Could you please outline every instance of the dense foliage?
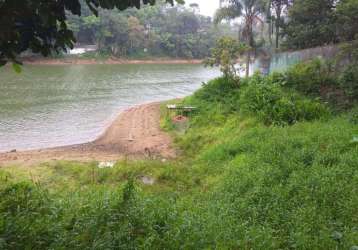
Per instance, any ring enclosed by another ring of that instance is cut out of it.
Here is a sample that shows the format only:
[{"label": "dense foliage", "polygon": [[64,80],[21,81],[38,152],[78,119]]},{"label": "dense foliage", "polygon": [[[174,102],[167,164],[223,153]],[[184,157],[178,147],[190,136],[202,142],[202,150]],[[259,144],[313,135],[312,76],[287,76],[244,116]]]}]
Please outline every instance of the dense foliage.
[{"label": "dense foliage", "polygon": [[318,97],[322,100],[331,104],[332,108],[337,109],[344,109],[352,106],[357,103],[358,86],[357,69],[358,69],[357,64],[351,64],[342,69],[339,69],[337,74],[337,69],[333,68],[332,64],[323,61],[318,59],[316,59],[309,62],[302,62],[290,68],[285,75],[284,86],[289,89],[294,89],[304,94],[313,97]]},{"label": "dense foliage", "polygon": [[[73,47],[75,40],[72,30],[68,28],[66,11],[76,15],[81,15],[81,5],[86,5],[93,13],[97,14],[98,8],[112,9],[115,8],[122,10],[132,7],[140,8],[141,4],[154,4],[156,0],[129,0],[125,1],[119,0],[88,0],[84,1],[78,0],[65,1],[47,0],[31,0],[27,1],[17,0],[1,0],[0,5],[0,66],[6,64],[7,60],[17,62],[17,56],[28,49],[35,53],[40,53],[46,57],[53,51],[61,51]],[[173,0],[166,0],[166,2],[173,4]]]},{"label": "dense foliage", "polygon": [[235,39],[228,37],[224,37],[219,39],[215,47],[211,49],[210,57],[206,58],[205,64],[212,67],[215,66],[220,67],[220,69],[223,73],[226,78],[234,78],[241,69],[240,67],[237,71],[237,63],[239,59],[248,49],[248,47],[240,43]]},{"label": "dense foliage", "polygon": [[4,65],[9,60],[19,64],[18,55],[25,51],[30,51],[36,54],[41,54],[45,56],[71,48],[77,39],[81,44],[95,44],[99,47],[99,51],[107,55],[135,57],[158,56],[193,58],[205,58],[213,44],[221,35],[231,33],[233,28],[238,29],[239,40],[252,49],[247,54],[247,69],[249,68],[250,60],[259,54],[268,54],[273,47],[277,49],[282,45],[287,49],[300,49],[326,45],[334,43],[352,41],[357,39],[358,26],[358,0],[254,0],[221,0],[222,6],[217,12],[215,22],[219,23],[224,19],[234,19],[239,22],[227,23],[217,29],[213,27],[210,18],[201,16],[195,13],[200,6],[192,3],[190,10],[186,10],[182,7],[169,8],[165,7],[165,3],[173,3],[173,0],[158,0],[156,7],[149,7],[145,4],[155,4],[154,0],[143,1],[145,9],[138,11],[132,7],[140,7],[140,0],[123,1],[115,0],[98,1],[92,0],[60,1],[45,1],[41,0],[21,1],[14,1],[2,0],[0,4],[0,65]]},{"label": "dense foliage", "polygon": [[328,113],[326,108],[319,103],[306,99],[295,93],[286,93],[280,85],[270,79],[266,80],[261,79],[258,75],[258,79],[254,79],[249,83],[247,87],[243,89],[240,98],[240,107],[243,113],[254,114],[267,124],[283,125],[288,124],[293,124],[299,121],[308,121],[324,117]]},{"label": "dense foliage", "polygon": [[209,55],[210,49],[214,46],[217,39],[223,35],[233,35],[232,28],[228,25],[223,24],[218,27],[214,26],[210,17],[206,17],[195,13],[195,10],[181,6],[171,7],[163,3],[159,3],[155,6],[146,6],[139,10],[135,9],[130,9],[125,11],[111,10],[101,10],[98,17],[94,16],[89,10],[84,9],[84,14],[80,17],[70,15],[68,24],[75,33],[79,44],[93,44],[97,45],[99,52],[103,54],[112,55],[118,57],[164,57],[193,58],[203,58]]},{"label": "dense foliage", "polygon": [[319,46],[346,41],[351,41],[356,39],[358,28],[357,16],[358,16],[358,0],[342,0],[338,1],[332,0],[301,0],[299,1],[293,1],[293,5],[289,8],[288,17],[288,21],[285,25],[284,33],[285,35],[285,46],[292,49],[299,49]]},{"label": "dense foliage", "polygon": [[289,23],[288,23],[285,31],[287,35],[287,46],[291,48],[297,48],[299,49],[319,46],[337,41],[335,34],[336,29],[335,24],[335,19],[333,9],[336,1],[332,0],[304,0],[300,1],[295,1],[289,12]]},{"label": "dense foliage", "polygon": [[[119,161],[113,168],[99,169],[95,163],[91,164],[60,162],[27,168],[13,166],[0,169],[0,249],[233,249],[356,249],[358,245],[358,195],[358,171],[357,108],[335,115],[327,113],[327,106],[316,99],[311,99],[299,89],[288,89],[285,85],[294,86],[293,75],[286,73],[263,77],[258,75],[242,80],[240,86],[231,78],[218,78],[210,82],[192,96],[185,99],[183,103],[197,106],[200,110],[190,118],[190,127],[184,135],[171,130],[182,153],[180,159],[169,161]],[[155,181],[154,185],[148,186],[141,182],[142,176],[151,176]],[[172,129],[170,118],[163,113],[163,126]],[[291,69],[299,79],[304,79],[296,69]],[[266,113],[276,119],[267,123]],[[311,66],[317,70],[315,61]],[[324,110],[323,114],[316,110]]]}]

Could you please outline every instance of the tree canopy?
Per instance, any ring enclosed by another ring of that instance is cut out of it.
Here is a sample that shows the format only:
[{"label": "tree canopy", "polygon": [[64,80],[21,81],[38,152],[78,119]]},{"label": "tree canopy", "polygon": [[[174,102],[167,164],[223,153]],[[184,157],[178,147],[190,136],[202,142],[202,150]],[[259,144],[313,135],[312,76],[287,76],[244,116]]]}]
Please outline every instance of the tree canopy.
[{"label": "tree canopy", "polygon": [[[72,48],[76,40],[72,31],[67,24],[67,13],[80,16],[81,14],[81,4],[85,3],[96,16],[99,8],[108,9],[112,9],[116,8],[122,10],[132,7],[140,8],[142,4],[155,4],[155,0],[87,0],[83,1],[77,0],[64,0],[60,1],[54,0],[0,0],[0,65],[5,65],[9,60],[18,63],[17,56],[28,49],[35,53],[39,53],[47,57],[53,51],[59,52],[68,48]],[[164,0],[168,3],[174,4],[174,0]],[[175,0],[177,2],[184,2],[181,0]]]},{"label": "tree canopy", "polygon": [[239,57],[244,54],[244,52],[248,50],[248,47],[244,44],[232,38],[228,37],[224,37],[217,41],[216,47],[211,50],[211,56],[205,60],[205,64],[209,66],[219,66],[224,75],[227,79],[228,77],[233,78],[237,76],[237,70],[235,67],[237,64]]},{"label": "tree canopy", "polygon": [[301,0],[299,1],[295,0],[290,8],[288,14],[288,20],[285,26],[284,32],[285,38],[285,47],[292,49],[300,49],[326,45],[334,43],[350,41],[357,39],[358,29],[358,0]]},{"label": "tree canopy", "polygon": [[118,58],[133,58],[137,59],[146,58],[160,57],[196,59],[201,59],[209,56],[210,49],[214,47],[216,40],[223,36],[236,36],[236,30],[228,24],[221,24],[216,27],[213,23],[210,17],[201,15],[193,9],[178,5],[174,7],[159,2],[154,6],[145,6],[140,9],[131,8],[123,11],[113,10],[100,10],[97,17],[87,8],[83,9],[82,16],[69,15],[67,23],[77,39],[77,43],[81,45],[96,45],[97,51],[82,56],[96,56],[105,57],[112,56]]},{"label": "tree canopy", "polygon": [[[239,31],[239,40],[243,40],[249,48],[254,49],[258,48],[255,38],[254,27],[258,24],[264,25],[262,20],[261,16],[264,11],[265,7],[265,0],[227,0],[221,2],[229,4],[228,5],[219,9],[216,13],[215,18],[215,22],[217,23],[224,19],[235,19],[241,17],[243,18],[243,29]],[[250,66],[251,54],[250,50],[247,50],[246,76],[249,76]]]}]

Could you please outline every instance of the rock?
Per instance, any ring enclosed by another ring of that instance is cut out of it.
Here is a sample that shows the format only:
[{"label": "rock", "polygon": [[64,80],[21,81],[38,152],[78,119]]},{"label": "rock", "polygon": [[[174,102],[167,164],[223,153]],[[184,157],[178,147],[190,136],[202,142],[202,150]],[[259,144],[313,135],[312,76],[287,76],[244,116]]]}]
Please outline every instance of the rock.
[{"label": "rock", "polygon": [[14,149],[9,152],[11,153],[16,153],[17,151],[18,150]]},{"label": "rock", "polygon": [[143,176],[140,178],[143,184],[148,185],[153,185],[155,183],[155,179],[151,177],[147,176]]}]

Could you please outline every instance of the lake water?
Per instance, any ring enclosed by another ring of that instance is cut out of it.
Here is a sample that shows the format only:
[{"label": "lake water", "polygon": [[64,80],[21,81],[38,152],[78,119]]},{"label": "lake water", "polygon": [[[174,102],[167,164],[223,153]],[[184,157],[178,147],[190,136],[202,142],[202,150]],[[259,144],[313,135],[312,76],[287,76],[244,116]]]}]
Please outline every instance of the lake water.
[{"label": "lake water", "polygon": [[11,67],[0,68],[0,151],[34,149],[80,143],[90,141],[100,135],[120,111],[131,106],[148,102],[165,100],[188,95],[192,93],[200,87],[202,83],[221,74],[217,70],[203,67],[199,65],[66,65],[64,66],[26,66],[20,74],[15,73]]}]

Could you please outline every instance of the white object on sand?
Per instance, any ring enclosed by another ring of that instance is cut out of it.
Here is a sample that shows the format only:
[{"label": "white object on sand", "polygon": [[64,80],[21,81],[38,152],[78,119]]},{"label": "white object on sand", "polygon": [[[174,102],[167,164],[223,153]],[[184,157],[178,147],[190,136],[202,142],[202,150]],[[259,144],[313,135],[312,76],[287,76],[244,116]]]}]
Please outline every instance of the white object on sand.
[{"label": "white object on sand", "polygon": [[101,162],[98,164],[98,168],[102,168],[100,169],[107,168],[113,168],[115,164],[115,162]]}]

